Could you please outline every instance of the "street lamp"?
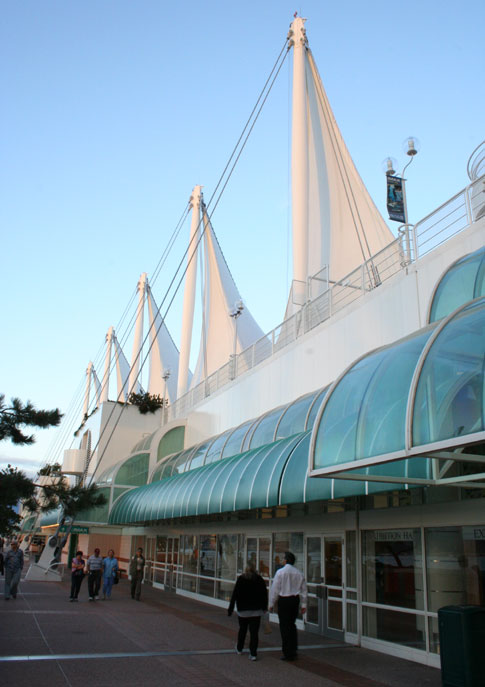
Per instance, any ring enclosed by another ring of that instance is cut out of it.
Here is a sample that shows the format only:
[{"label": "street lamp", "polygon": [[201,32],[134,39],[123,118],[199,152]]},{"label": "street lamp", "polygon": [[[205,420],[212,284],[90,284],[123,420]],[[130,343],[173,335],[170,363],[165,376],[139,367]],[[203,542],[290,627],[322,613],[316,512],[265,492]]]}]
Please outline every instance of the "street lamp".
[{"label": "street lamp", "polygon": [[168,406],[167,387],[167,383],[169,378],[171,374],[171,370],[172,369],[168,368],[163,372],[162,377],[163,381],[164,379],[164,389],[163,396],[164,406]]},{"label": "street lamp", "polygon": [[396,175],[395,169],[398,163],[393,157],[387,157],[383,162],[383,166],[387,179],[387,204],[390,220],[399,221],[405,225],[409,225],[408,216],[406,194],[404,173],[411,163],[412,163],[420,148],[419,140],[412,135],[403,141],[403,152],[411,158],[405,165],[400,175]]},{"label": "street lamp", "polygon": [[230,317],[234,320],[234,344],[232,357],[233,363],[231,374],[231,379],[234,379],[236,376],[236,365],[237,343],[237,321],[244,309],[244,305],[242,300],[238,300],[234,305],[232,309],[228,313]]}]

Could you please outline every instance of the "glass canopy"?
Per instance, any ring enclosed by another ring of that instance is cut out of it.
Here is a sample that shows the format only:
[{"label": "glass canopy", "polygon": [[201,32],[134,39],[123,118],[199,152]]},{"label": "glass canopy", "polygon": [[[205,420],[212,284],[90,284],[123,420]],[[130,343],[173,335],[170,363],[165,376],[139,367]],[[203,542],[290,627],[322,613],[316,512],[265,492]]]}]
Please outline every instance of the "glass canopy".
[{"label": "glass canopy", "polygon": [[[484,406],[485,324],[485,298],[480,298],[466,305],[446,318],[394,344],[370,353],[348,369],[335,384],[323,402],[313,429],[311,455],[313,476],[338,476],[342,479],[363,479],[414,484],[450,484],[483,487],[485,457],[470,454],[470,447],[485,440]],[[444,476],[453,461],[478,464],[476,472],[468,470],[466,475],[450,477]]]},{"label": "glass canopy", "polygon": [[429,321],[434,322],[451,314],[455,309],[476,298],[485,295],[485,246],[478,250],[465,256],[456,262],[449,268],[441,279],[437,286],[431,303]]}]

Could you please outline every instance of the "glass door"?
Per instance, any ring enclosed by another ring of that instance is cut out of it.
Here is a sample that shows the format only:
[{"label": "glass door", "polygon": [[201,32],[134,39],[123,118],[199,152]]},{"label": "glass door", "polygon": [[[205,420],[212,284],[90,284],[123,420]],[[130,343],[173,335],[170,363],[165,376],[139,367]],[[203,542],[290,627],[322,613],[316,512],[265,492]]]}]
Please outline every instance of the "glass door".
[{"label": "glass door", "polygon": [[247,537],[247,555],[246,559],[248,563],[254,565],[255,568],[263,578],[268,585],[270,577],[271,547],[271,537],[267,536],[259,536],[257,537]]},{"label": "glass door", "polygon": [[343,562],[343,547],[344,541],[342,535],[326,535],[322,536],[310,536],[306,538],[306,576],[308,592],[308,599],[306,619],[306,629],[333,638],[342,639],[344,628],[343,620],[344,604],[344,594],[343,581],[344,577]]}]

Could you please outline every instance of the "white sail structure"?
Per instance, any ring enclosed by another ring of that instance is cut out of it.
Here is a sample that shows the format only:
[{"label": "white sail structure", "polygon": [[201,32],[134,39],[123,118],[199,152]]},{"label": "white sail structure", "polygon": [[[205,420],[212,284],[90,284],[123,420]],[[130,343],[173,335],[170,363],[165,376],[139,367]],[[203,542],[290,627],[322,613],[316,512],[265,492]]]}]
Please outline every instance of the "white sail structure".
[{"label": "white sail structure", "polygon": [[123,402],[127,401],[131,392],[138,393],[142,393],[143,391],[139,382],[137,379],[132,379],[130,373],[130,365],[115,334],[113,334],[112,341],[115,352],[115,361],[117,381],[117,400]]},{"label": "white sail structure", "polygon": [[324,270],[330,283],[340,280],[392,242],[394,238],[371,198],[353,162],[336,122],[307,41],[303,18],[297,17],[291,24],[289,37],[293,50],[292,195],[293,251],[293,283],[287,315],[291,315],[308,297],[307,287],[309,279]]},{"label": "white sail structure", "polygon": [[85,417],[89,414],[91,384],[94,386],[95,396],[96,400],[95,407],[98,407],[101,399],[101,384],[97,375],[92,360],[88,364],[86,371],[86,383],[83,410],[83,417]]},{"label": "white sail structure", "polygon": [[192,212],[189,242],[185,280],[181,338],[179,363],[177,397],[181,396],[187,392],[191,381],[191,375],[189,378],[189,365],[195,305],[195,298],[197,271],[197,261],[200,233],[201,217],[200,213],[201,195],[201,185],[196,185],[193,190],[189,202]]},{"label": "white sail structure", "polygon": [[[149,330],[150,352],[149,358],[150,368],[148,390],[150,394],[158,394],[168,399],[170,403],[174,402],[177,396],[179,357],[179,352],[159,312],[150,287],[147,282],[146,291],[149,316]],[[188,373],[190,380],[190,371]]]},{"label": "white sail structure", "polygon": [[[229,361],[234,354],[238,354],[264,336],[264,334],[246,306],[242,307],[241,296],[230,272],[212,227],[205,205],[202,200],[201,205],[204,234],[203,238],[204,254],[203,308],[201,341],[198,359],[190,387],[193,388]],[[234,310],[239,303],[239,308],[236,317]]]}]

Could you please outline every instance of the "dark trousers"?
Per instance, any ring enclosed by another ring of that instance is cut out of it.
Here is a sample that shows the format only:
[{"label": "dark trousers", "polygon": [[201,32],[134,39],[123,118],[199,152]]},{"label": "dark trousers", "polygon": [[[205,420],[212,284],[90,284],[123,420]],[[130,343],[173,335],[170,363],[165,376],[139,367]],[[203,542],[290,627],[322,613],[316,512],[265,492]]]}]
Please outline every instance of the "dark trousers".
[{"label": "dark trousers", "polygon": [[237,651],[243,651],[246,636],[248,628],[250,633],[250,641],[249,643],[250,655],[257,656],[258,640],[258,635],[261,618],[260,616],[246,617],[242,617],[238,616],[239,624],[239,629],[237,643]]},{"label": "dark trousers", "polygon": [[101,570],[95,570],[89,572],[88,577],[88,587],[89,597],[94,597],[99,595],[99,591],[100,587],[102,572]]},{"label": "dark trousers", "polygon": [[132,576],[131,583],[131,594],[132,598],[140,599],[141,589],[141,585],[143,578],[143,571],[138,571]]},{"label": "dark trousers", "polygon": [[299,605],[299,596],[292,596],[286,597],[278,596],[278,613],[283,654],[287,658],[294,658],[297,653],[297,631],[295,623],[298,615]]},{"label": "dark trousers", "polygon": [[83,579],[84,575],[77,575],[73,573],[71,576],[72,581],[70,598],[78,598],[78,596]]}]

